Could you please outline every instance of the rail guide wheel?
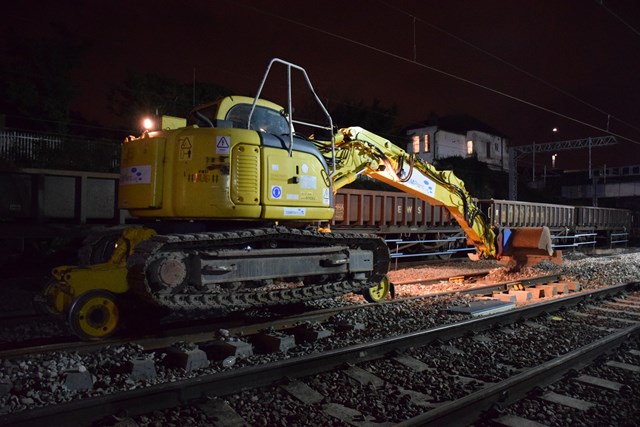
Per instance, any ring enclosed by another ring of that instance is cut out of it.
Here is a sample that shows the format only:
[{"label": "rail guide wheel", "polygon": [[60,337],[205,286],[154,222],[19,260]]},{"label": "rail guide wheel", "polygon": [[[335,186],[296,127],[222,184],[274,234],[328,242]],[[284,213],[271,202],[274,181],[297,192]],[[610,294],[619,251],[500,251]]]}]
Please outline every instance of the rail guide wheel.
[{"label": "rail guide wheel", "polygon": [[102,290],[95,290],[84,293],[73,301],[69,309],[68,316],[68,322],[73,333],[83,339],[93,340],[105,338],[113,334],[119,325],[120,315],[115,295],[110,292]]},{"label": "rail guide wheel", "polygon": [[44,292],[37,293],[34,297],[33,302],[34,307],[38,313],[42,314],[51,315],[59,315],[62,313],[55,309],[54,302],[55,296],[54,294],[56,290],[56,281],[50,280],[45,286]]},{"label": "rail guide wheel", "polygon": [[394,295],[393,283],[392,285],[389,278],[385,275],[378,285],[368,288],[363,291],[363,296],[368,302],[375,303],[379,302],[387,298],[388,295],[391,294],[392,299]]}]

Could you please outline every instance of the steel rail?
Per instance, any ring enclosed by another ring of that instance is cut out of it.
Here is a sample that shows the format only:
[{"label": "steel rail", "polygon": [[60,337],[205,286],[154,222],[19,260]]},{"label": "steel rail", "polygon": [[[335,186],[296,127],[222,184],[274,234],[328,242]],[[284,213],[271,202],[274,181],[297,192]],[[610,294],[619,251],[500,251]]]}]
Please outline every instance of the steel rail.
[{"label": "steel rail", "polygon": [[506,312],[385,339],[262,365],[242,368],[220,373],[209,374],[194,378],[65,403],[0,416],[0,425],[25,426],[42,426],[54,419],[58,426],[71,426],[84,425],[115,414],[138,415],[154,411],[201,401],[209,397],[226,395],[249,389],[270,385],[285,378],[296,378],[324,372],[347,363],[359,363],[382,357],[389,353],[426,345],[436,340],[449,340],[469,333],[488,329],[496,325],[504,325],[589,301],[595,300],[638,288],[640,283],[634,282],[532,305]]},{"label": "steel rail", "polygon": [[[409,285],[422,284],[435,284],[440,282],[449,280],[452,277],[444,276],[442,277],[430,278],[401,281],[392,282],[397,286]],[[485,276],[489,274],[491,270],[484,270],[476,272],[466,273],[457,275],[456,277],[462,277],[466,280],[470,278]]]},{"label": "steel rail", "polygon": [[[173,329],[164,330],[161,335],[148,337],[115,337],[102,340],[85,342],[75,340],[71,337],[64,337],[52,343],[34,345],[30,347],[15,346],[4,349],[0,346],[0,359],[10,359],[32,354],[57,351],[72,351],[85,352],[96,351],[106,346],[133,343],[140,345],[146,350],[160,349],[170,345],[178,338],[182,341],[197,342],[207,341],[211,339],[213,330],[226,329],[233,335],[250,335],[271,327],[277,329],[285,329],[302,322],[317,322],[325,320],[335,314],[350,310],[374,308],[381,304],[395,304],[407,301],[461,293],[472,295],[484,295],[507,290],[516,283],[528,286],[559,280],[560,274],[554,274],[515,281],[511,281],[488,285],[482,285],[467,289],[440,292],[431,294],[405,297],[389,301],[382,301],[377,304],[371,304],[353,305],[315,310],[303,313],[279,316],[274,320],[252,324],[239,324],[235,321],[230,324],[215,322],[203,328],[190,326],[186,328],[177,327]],[[418,284],[434,284],[449,279],[446,277],[402,282],[397,285]],[[476,277],[488,274],[488,272],[480,272],[461,275],[467,278]]]},{"label": "steel rail", "polygon": [[522,399],[530,392],[538,387],[544,387],[551,384],[573,370],[579,369],[589,365],[593,360],[612,349],[619,346],[633,334],[640,334],[640,323],[620,331],[537,366],[526,370],[505,380],[477,391],[462,398],[443,405],[413,418],[397,424],[397,427],[432,426],[466,426],[478,420],[483,414],[492,408],[499,409],[501,405],[508,405]]}]

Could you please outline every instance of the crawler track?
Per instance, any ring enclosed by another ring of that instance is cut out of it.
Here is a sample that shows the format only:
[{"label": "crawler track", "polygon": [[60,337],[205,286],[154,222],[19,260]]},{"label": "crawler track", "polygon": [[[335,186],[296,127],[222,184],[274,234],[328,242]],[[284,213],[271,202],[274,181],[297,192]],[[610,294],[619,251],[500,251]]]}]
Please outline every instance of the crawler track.
[{"label": "crawler track", "polygon": [[[128,263],[129,281],[133,290],[149,303],[168,308],[174,311],[191,311],[223,309],[230,310],[300,302],[360,291],[378,283],[386,273],[389,260],[388,250],[381,238],[371,235],[338,234],[278,227],[231,232],[157,236],[138,245]],[[319,260],[321,265],[327,264],[326,273],[316,272],[312,279],[321,283],[281,289],[266,289],[271,278],[280,277],[276,274],[291,269],[295,277],[295,264],[304,263],[307,256]],[[353,256],[353,251],[360,251],[371,259],[372,269],[355,281],[349,269],[340,267],[348,264]],[[242,271],[242,264],[250,259],[254,264],[258,259],[266,268],[271,264],[276,265],[272,273]],[[167,265],[178,273],[167,274],[170,280],[164,280],[161,271]]]}]

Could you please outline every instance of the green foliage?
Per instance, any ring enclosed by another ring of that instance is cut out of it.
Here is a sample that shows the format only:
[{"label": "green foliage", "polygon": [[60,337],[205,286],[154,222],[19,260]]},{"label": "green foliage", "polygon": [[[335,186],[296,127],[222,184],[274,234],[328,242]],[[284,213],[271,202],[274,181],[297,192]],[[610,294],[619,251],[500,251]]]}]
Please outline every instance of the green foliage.
[{"label": "green foliage", "polygon": [[398,117],[398,109],[396,105],[389,107],[383,107],[378,99],[374,99],[371,105],[367,105],[361,100],[357,102],[345,101],[337,105],[331,112],[335,125],[340,128],[345,127],[358,126],[377,134],[388,138],[397,133],[396,125],[396,121]]},{"label": "green foliage", "polygon": [[7,40],[7,60],[3,65],[0,86],[0,107],[6,114],[17,117],[19,127],[63,133],[67,131],[70,120],[70,105],[76,95],[75,85],[72,79],[73,72],[79,66],[87,47],[81,42],[60,31],[45,38],[12,37]]},{"label": "green foliage", "polygon": [[440,170],[452,170],[457,177],[464,181],[466,189],[472,197],[480,199],[492,198],[501,199],[506,199],[508,196],[508,177],[506,173],[491,170],[486,163],[480,162],[474,157],[465,158],[457,156],[439,159],[433,164]]},{"label": "green foliage", "polygon": [[[129,119],[130,125],[135,128],[140,118],[145,115],[169,115],[181,117],[185,117],[194,106],[194,88],[193,83],[184,83],[172,78],[153,73],[130,73],[126,81],[111,91],[109,99],[109,107],[117,116]],[[195,98],[196,104],[211,101],[231,93],[228,89],[214,84],[206,83],[195,83]]]}]

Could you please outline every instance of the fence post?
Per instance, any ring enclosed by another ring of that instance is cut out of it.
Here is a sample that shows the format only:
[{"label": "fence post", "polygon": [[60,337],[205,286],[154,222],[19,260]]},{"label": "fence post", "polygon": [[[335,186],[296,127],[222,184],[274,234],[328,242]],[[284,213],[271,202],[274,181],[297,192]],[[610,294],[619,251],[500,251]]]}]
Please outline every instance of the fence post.
[{"label": "fence post", "polygon": [[75,178],[75,217],[76,221],[81,224],[85,224],[87,220],[87,209],[86,205],[87,195],[87,183],[88,179],[86,175],[83,175]]},{"label": "fence post", "polygon": [[31,181],[32,187],[32,201],[34,209],[36,216],[36,223],[44,223],[45,197],[45,193],[44,188],[45,182],[45,178],[44,174],[38,174],[31,177]]}]

